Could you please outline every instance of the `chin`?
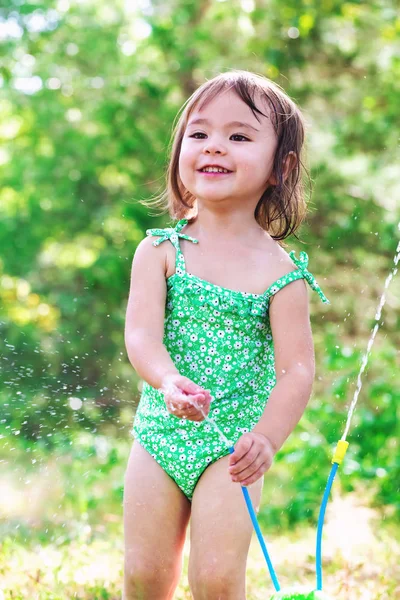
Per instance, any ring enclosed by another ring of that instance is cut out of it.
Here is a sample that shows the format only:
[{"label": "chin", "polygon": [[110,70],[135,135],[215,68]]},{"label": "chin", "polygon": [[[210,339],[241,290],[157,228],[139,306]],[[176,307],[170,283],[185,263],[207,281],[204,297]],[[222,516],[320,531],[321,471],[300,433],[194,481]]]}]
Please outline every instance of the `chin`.
[{"label": "chin", "polygon": [[232,197],[231,195],[223,194],[224,195],[218,194],[206,194],[208,195],[202,194],[196,194],[195,196],[200,203],[212,202],[215,203],[220,203],[231,199]]}]

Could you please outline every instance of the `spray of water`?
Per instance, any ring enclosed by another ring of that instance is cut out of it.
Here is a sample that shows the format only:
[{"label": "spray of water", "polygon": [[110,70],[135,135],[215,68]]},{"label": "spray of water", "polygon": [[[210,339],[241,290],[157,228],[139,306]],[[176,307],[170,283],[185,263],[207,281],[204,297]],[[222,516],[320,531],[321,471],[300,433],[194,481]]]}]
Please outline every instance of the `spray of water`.
[{"label": "spray of water", "polygon": [[[379,305],[375,315],[376,324],[375,325],[368,343],[367,350],[363,357],[361,367],[358,375],[356,388],[353,399],[350,406],[345,429],[341,439],[346,440],[349,430],[352,418],[358,399],[362,386],[362,374],[364,373],[375,338],[380,325],[379,321],[381,317],[381,313],[386,300],[386,293],[389,286],[398,269],[398,265],[400,258],[400,243],[399,241],[394,259],[394,266],[386,280],[383,293],[380,299]],[[400,230],[400,222],[398,226]]]},{"label": "spray of water", "polygon": [[200,406],[195,402],[193,402],[194,406],[201,412],[205,420],[206,421],[210,423],[215,429],[219,435],[220,438],[223,443],[227,445],[228,448],[232,447],[233,445],[227,438],[220,429],[214,420],[210,417],[206,415],[202,407]]}]

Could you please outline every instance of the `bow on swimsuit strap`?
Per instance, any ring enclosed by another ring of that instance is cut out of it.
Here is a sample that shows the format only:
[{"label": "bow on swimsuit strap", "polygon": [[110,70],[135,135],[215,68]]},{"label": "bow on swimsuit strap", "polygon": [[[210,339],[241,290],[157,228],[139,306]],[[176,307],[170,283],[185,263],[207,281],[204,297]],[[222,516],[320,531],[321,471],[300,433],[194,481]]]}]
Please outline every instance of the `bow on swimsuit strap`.
[{"label": "bow on swimsuit strap", "polygon": [[308,255],[303,251],[300,252],[299,259],[295,258],[295,251],[290,251],[289,256],[293,261],[301,272],[306,280],[309,284],[312,289],[316,291],[321,299],[325,303],[330,303],[322,291],[320,287],[316,281],[314,276],[307,270],[308,264]]},{"label": "bow on swimsuit strap", "polygon": [[185,219],[183,219],[178,222],[175,228],[152,229],[146,230],[146,235],[161,236],[159,239],[153,242],[153,246],[158,246],[163,242],[169,239],[173,243],[177,243],[179,238],[187,240],[197,244],[198,240],[186,235],[181,233],[181,229],[189,222]]}]

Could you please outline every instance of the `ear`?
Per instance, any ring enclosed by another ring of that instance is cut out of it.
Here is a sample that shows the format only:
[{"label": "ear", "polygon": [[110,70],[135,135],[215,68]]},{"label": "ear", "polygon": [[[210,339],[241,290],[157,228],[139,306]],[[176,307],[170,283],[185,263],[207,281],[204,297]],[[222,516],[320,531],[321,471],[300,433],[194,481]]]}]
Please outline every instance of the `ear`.
[{"label": "ear", "polygon": [[[297,158],[296,154],[291,150],[286,156],[284,161],[283,174],[283,180],[285,181],[288,176],[297,164]],[[274,174],[271,175],[268,182],[272,185],[277,185],[278,182]]]}]

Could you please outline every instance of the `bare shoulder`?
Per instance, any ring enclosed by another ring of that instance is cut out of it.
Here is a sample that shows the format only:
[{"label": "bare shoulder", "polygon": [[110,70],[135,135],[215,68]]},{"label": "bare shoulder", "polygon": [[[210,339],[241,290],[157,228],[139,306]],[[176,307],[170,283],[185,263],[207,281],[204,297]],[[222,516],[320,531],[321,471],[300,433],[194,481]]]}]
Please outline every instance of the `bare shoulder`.
[{"label": "bare shoulder", "polygon": [[[270,301],[271,314],[280,307],[284,311],[288,311],[289,307],[293,307],[294,302],[298,306],[304,307],[308,302],[308,292],[307,287],[303,279],[292,281],[289,285],[285,285],[278,293],[271,296]],[[271,269],[270,267],[271,277],[270,285],[272,285],[280,279],[296,270],[298,268],[285,250],[279,243],[271,239],[270,251]]]},{"label": "bare shoulder", "polygon": [[[154,246],[154,242],[162,236],[149,236],[149,235],[144,238],[141,241],[137,246],[135,254],[142,256],[146,256],[150,254],[153,256],[160,255],[159,248],[162,248],[162,245],[158,246]],[[160,253],[163,254],[163,252]]]},{"label": "bare shoulder", "polygon": [[154,246],[154,242],[161,236],[146,236],[138,245],[135,252],[134,261],[134,265],[139,263],[146,267],[146,265],[157,267],[162,267],[166,278],[169,276],[170,266],[174,264],[174,259],[175,251],[171,244],[166,241],[158,246]]},{"label": "bare shoulder", "polygon": [[271,275],[271,283],[296,269],[296,267],[289,255],[279,243],[270,237],[267,243],[267,251],[269,256],[269,260]]}]

